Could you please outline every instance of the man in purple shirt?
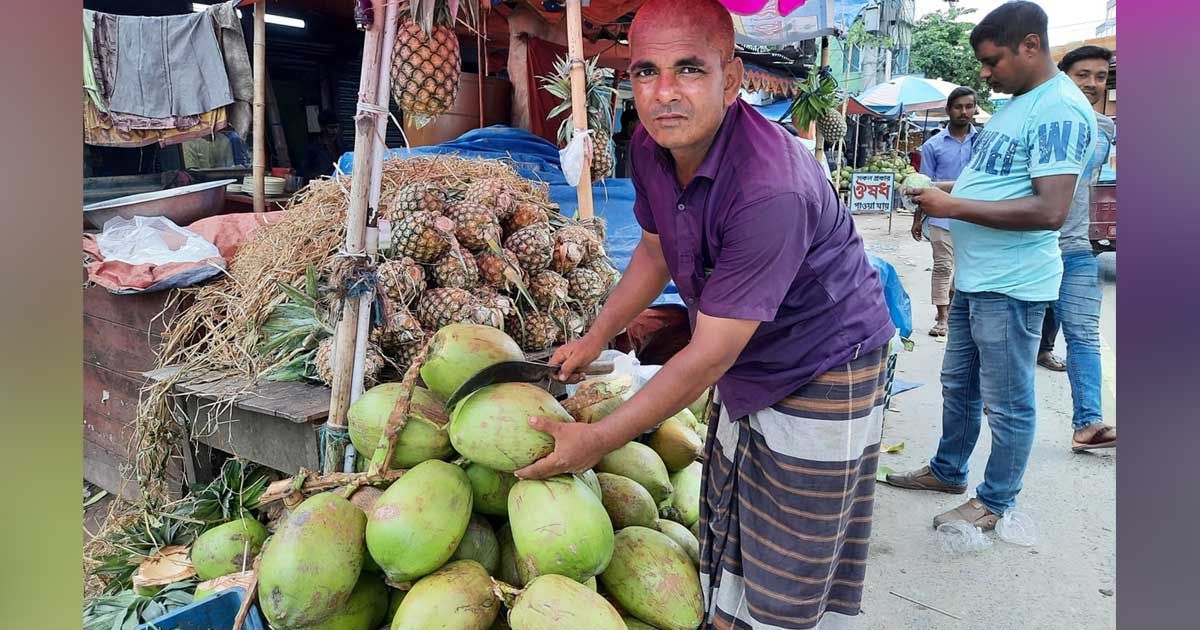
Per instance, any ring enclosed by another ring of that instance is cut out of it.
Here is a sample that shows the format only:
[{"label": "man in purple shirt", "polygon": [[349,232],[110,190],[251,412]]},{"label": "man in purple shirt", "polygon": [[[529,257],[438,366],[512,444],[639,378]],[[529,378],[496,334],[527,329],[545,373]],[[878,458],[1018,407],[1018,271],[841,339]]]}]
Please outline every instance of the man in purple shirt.
[{"label": "man in purple shirt", "polygon": [[888,340],[895,334],[878,280],[848,214],[815,159],[798,141],[738,99],[744,67],[733,54],[734,36],[729,12],[716,0],[651,0],[640,9],[631,28],[631,79],[642,127],[630,141],[630,159],[637,198],[634,211],[644,232],[623,277],[585,337],[560,348],[552,359],[565,380],[587,363],[673,280],[687,306],[693,333],[691,341],[627,402],[596,424],[531,421],[531,425],[555,436],[555,452],[516,474],[530,479],[587,470],[605,454],[644,434],[718,384],[706,444],[700,512],[701,576],[708,625],[813,628],[825,623],[844,627],[860,610],[879,449]]},{"label": "man in purple shirt", "polygon": [[[929,177],[935,182],[954,182],[969,161],[977,131],[972,123],[976,110],[976,94],[970,87],[955,88],[947,98],[946,106],[949,122],[947,129],[926,141],[921,148],[921,173]],[[949,219],[929,217],[918,208],[914,214],[912,236],[919,241],[924,237],[930,241],[933,254],[933,265],[931,277],[931,298],[936,310],[935,324],[928,333],[932,336],[947,336],[947,323],[951,301],[954,266],[954,253]]]}]

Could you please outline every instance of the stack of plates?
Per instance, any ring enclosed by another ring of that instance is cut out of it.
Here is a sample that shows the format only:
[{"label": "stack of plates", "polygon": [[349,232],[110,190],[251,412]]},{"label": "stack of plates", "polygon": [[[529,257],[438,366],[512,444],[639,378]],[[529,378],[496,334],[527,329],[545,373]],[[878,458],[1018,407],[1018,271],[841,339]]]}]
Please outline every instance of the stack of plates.
[{"label": "stack of plates", "polygon": [[[270,176],[264,176],[264,194],[267,196],[282,196],[286,182],[285,178]],[[242,188],[244,193],[253,194],[254,190],[254,185],[253,176],[248,176],[243,179]]]},{"label": "stack of plates", "polygon": [[231,193],[242,193],[243,191],[242,185],[237,183],[233,183],[226,186],[226,192]]}]

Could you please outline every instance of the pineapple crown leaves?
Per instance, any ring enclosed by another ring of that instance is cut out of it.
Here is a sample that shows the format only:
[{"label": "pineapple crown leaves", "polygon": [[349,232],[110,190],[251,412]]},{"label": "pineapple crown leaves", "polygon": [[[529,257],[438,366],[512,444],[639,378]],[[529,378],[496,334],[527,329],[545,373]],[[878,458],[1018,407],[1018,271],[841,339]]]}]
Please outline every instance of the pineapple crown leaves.
[{"label": "pineapple crown leaves", "polygon": [[87,604],[83,610],[82,621],[82,630],[105,630],[135,628],[144,622],[150,623],[175,609],[191,604],[193,600],[193,591],[198,582],[192,579],[170,584],[151,596],[138,595],[135,591],[127,590],[116,594],[100,595]]},{"label": "pineapple crown leaves", "polygon": [[[459,0],[409,0],[408,7],[412,21],[420,27],[423,32],[430,33],[435,26],[442,26],[453,27],[459,13],[460,4]],[[479,23],[478,4],[472,0],[468,0],[462,4],[465,22],[470,29],[475,30]]]},{"label": "pineapple crown leaves", "polygon": [[[613,69],[599,67],[599,56],[585,61],[585,91],[589,128],[607,133],[612,124],[612,99],[617,90],[611,85],[614,76]],[[552,119],[571,109],[571,63],[567,58],[561,57],[556,60],[553,74],[537,77],[545,90],[562,101],[548,113],[547,120]],[[574,134],[573,121],[568,118],[561,123],[558,132],[559,142],[568,143]]]},{"label": "pineapple crown leaves", "polygon": [[838,84],[828,67],[823,67],[817,72],[810,72],[807,80],[797,85],[797,94],[785,115],[788,118],[793,117],[797,118],[797,127],[807,128],[809,124],[835,108],[839,104]]}]

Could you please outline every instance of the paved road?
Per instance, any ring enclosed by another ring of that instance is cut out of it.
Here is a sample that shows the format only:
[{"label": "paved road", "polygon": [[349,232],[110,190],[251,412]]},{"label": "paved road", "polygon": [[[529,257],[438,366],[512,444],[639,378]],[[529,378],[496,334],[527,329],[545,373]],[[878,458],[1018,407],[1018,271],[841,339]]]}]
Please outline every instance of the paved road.
[{"label": "paved road", "polygon": [[[881,485],[878,490],[861,628],[876,630],[1010,629],[1023,628],[1105,629],[1115,627],[1115,472],[1116,452],[1083,455],[1070,453],[1070,391],[1066,374],[1037,370],[1038,422],[1034,448],[1018,508],[1032,517],[1037,526],[1039,541],[1033,548],[1017,547],[997,540],[990,550],[963,557],[950,557],[940,550],[931,523],[933,516],[962,502],[966,497],[908,491]],[[870,251],[894,264],[911,297],[914,311],[916,349],[899,357],[898,378],[925,383],[920,388],[897,396],[885,422],[884,446],[905,443],[901,453],[881,455],[881,464],[901,471],[923,465],[934,452],[941,430],[939,374],[944,345],[925,335],[934,318],[929,293],[931,257],[928,243],[915,243],[907,233],[908,218],[898,216],[892,236],[887,234],[887,217],[871,216],[855,218]],[[1106,367],[1115,364],[1115,254],[1100,256],[1106,291],[1102,327]],[[971,461],[970,488],[981,482],[991,439],[986,423]],[[957,620],[895,596],[892,591],[962,618]]]}]

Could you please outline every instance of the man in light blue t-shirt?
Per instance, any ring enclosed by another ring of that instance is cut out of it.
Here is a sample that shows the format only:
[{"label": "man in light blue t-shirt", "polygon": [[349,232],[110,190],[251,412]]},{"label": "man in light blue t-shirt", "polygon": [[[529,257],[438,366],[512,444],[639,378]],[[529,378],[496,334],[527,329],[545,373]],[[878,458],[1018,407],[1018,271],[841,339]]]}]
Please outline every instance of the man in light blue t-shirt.
[{"label": "man in light blue t-shirt", "polygon": [[972,31],[971,44],[982,65],[981,75],[994,91],[1012,93],[1014,98],[998,110],[976,138],[971,159],[949,193],[937,188],[908,191],[927,216],[950,218],[956,265],[955,294],[948,321],[949,333],[941,376],[943,388],[943,431],[938,450],[927,466],[911,472],[887,475],[892,486],[965,494],[969,459],[981,430],[983,405],[988,405],[992,445],[982,484],[977,487],[977,497],[934,518],[934,526],[961,519],[985,530],[992,529],[1000,517],[1015,506],[1034,438],[1036,411],[1034,372],[1046,305],[1058,299],[1063,270],[1057,230],[1064,224],[1080,174],[1094,150],[1097,126],[1091,107],[1075,84],[1055,67],[1047,41],[1047,15],[1035,2],[1007,2],[988,14]]}]

